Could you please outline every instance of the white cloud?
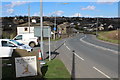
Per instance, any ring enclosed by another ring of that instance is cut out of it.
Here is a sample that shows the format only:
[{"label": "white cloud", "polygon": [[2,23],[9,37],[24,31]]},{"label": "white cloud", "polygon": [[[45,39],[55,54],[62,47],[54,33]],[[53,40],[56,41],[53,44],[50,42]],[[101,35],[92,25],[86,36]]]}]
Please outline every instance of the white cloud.
[{"label": "white cloud", "polygon": [[40,16],[40,12],[37,12],[32,15],[34,16]]},{"label": "white cloud", "polygon": [[61,11],[57,11],[52,13],[55,15],[60,16],[65,12]]},{"label": "white cloud", "polygon": [[13,1],[15,2],[10,2],[12,3],[8,4],[4,6],[8,8],[5,8],[8,10],[4,11],[8,14],[13,14],[14,12],[14,8],[13,10],[14,7],[22,5],[27,3],[29,2],[21,1]]},{"label": "white cloud", "polygon": [[71,16],[72,17],[79,17],[83,16],[79,13],[76,13]]},{"label": "white cloud", "polygon": [[85,8],[80,8],[83,10],[95,10],[96,7],[94,6],[88,6]]},{"label": "white cloud", "polygon": [[6,12],[10,14],[13,14],[14,13],[14,9],[7,9],[7,11]]},{"label": "white cloud", "polygon": [[60,11],[56,11],[48,14],[48,16],[60,16],[65,13],[63,12],[65,11],[58,10]]},{"label": "white cloud", "polygon": [[13,8],[13,7],[22,5],[27,3],[29,2],[21,1],[17,1],[15,2],[11,2],[11,4],[7,4],[6,7]]}]

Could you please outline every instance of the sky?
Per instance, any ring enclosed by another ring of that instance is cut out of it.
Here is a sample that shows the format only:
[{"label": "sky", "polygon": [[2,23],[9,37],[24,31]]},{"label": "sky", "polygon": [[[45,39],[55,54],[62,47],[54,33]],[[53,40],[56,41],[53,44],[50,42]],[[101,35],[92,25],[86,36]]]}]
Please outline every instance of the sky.
[{"label": "sky", "polygon": [[[77,16],[82,17],[117,17],[118,15],[118,2],[115,1],[117,0],[109,0],[109,2],[104,0],[104,2],[98,2],[103,0],[97,0],[97,2],[90,2],[90,0],[87,1],[89,2],[85,2],[79,1],[77,3],[77,0],[73,2],[71,1],[73,0],[68,0],[72,2],[59,2],[59,0],[56,2],[51,2],[53,1],[49,2],[50,1],[43,2],[43,16],[57,16],[74,17],[79,17]],[[19,15],[23,16],[27,16],[28,14],[28,6],[30,6],[30,16],[40,16],[40,2],[35,1],[35,0],[30,2],[23,0],[25,1],[12,1],[14,2],[7,0],[9,1],[4,1],[0,6],[0,7],[2,11],[0,11],[1,12],[0,16],[21,16]]]}]

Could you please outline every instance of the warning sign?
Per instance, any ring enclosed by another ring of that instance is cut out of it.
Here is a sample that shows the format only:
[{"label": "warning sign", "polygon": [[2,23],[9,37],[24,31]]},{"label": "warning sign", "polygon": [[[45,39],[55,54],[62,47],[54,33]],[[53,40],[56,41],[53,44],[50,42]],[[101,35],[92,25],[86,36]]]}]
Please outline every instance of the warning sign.
[{"label": "warning sign", "polygon": [[29,56],[27,57],[21,57],[15,58],[15,63],[16,73],[16,77],[20,77],[33,76],[37,75],[37,69],[36,56]]}]

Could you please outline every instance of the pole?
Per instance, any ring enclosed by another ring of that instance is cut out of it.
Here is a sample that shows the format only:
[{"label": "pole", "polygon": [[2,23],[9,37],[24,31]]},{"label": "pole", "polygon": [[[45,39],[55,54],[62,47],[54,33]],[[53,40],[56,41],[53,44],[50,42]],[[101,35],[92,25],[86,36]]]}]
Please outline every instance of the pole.
[{"label": "pole", "polygon": [[30,34],[30,5],[28,5],[28,22],[29,32]]},{"label": "pole", "polygon": [[42,56],[44,60],[43,49],[43,10],[42,6],[43,8],[42,4],[42,0],[40,0],[40,21],[41,33],[41,44],[40,44],[42,55]]},{"label": "pole", "polygon": [[51,59],[51,53],[50,48],[51,50],[50,45],[50,38],[51,30],[49,27],[48,31],[49,33],[50,32],[49,34],[48,32],[49,37],[49,62]]},{"label": "pole", "polygon": [[54,26],[54,41],[56,37],[55,33],[56,29],[55,31],[56,27],[56,16],[55,14]]},{"label": "pole", "polygon": [[98,18],[97,16],[97,20],[96,29],[96,38],[98,35]]}]

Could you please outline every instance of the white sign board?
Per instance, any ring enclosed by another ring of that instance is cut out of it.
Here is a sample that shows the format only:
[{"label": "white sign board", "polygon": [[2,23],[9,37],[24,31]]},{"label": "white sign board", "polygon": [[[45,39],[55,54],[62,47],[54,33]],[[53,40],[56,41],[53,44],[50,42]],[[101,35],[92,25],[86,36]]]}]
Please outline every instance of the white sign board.
[{"label": "white sign board", "polygon": [[36,56],[29,56],[27,57],[21,57],[15,58],[15,63],[16,73],[16,77],[20,77],[33,76],[37,75],[37,69]]}]

